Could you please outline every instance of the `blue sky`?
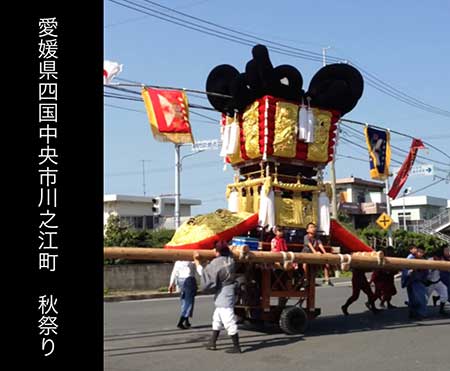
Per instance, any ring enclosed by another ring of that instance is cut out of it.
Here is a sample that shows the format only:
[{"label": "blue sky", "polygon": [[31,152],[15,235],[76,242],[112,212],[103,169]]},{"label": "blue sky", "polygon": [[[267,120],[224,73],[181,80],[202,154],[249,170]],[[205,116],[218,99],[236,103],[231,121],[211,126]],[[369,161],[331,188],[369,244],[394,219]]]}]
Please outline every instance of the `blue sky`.
[{"label": "blue sky", "polygon": [[[334,1],[290,1],[264,2],[260,1],[174,0],[159,3],[213,22],[295,47],[321,53],[323,47],[330,46],[329,55],[353,61],[371,73],[405,93],[428,104],[450,111],[450,46],[448,39],[450,32],[450,3],[445,0],[428,2],[398,1],[363,2],[346,0]],[[156,85],[173,86],[204,90],[206,78],[210,70],[218,64],[228,63],[243,71],[246,63],[251,57],[251,47],[222,40],[126,9],[107,0],[104,6],[104,58],[122,63],[124,67],[120,77]],[[105,98],[104,119],[104,193],[143,195],[142,160],[146,160],[146,195],[174,193],[174,145],[156,142],[152,137],[143,103]],[[350,119],[376,124],[421,138],[450,154],[450,118],[426,112],[403,103],[366,85],[364,93],[356,108],[344,117]],[[209,151],[186,158],[183,162],[182,183],[182,197],[199,198],[205,202],[194,210],[198,213],[208,212],[225,206],[225,185],[233,179],[232,169],[224,170],[218,151]],[[311,78],[321,67],[321,63],[279,54],[271,53],[273,65],[292,64],[301,71],[306,89]],[[369,179],[369,164],[362,161],[342,158],[336,162],[337,178],[355,176]],[[196,140],[219,138],[219,126],[191,114],[191,122]],[[337,153],[363,159],[367,158],[367,152],[341,141]],[[450,185],[442,182],[419,193],[434,196],[450,198]],[[433,182],[433,177],[410,177],[406,185],[418,190]],[[432,148],[420,155],[449,164],[449,160]],[[391,144],[409,150],[410,140],[393,135]],[[347,138],[365,146],[362,138],[346,129]],[[190,102],[209,106],[208,102],[201,98],[190,97]],[[218,112],[196,111],[218,120]],[[403,162],[404,156],[396,153],[393,158]],[[181,150],[183,155],[191,153],[187,146]],[[117,108],[110,105],[141,111],[137,112]],[[147,6],[152,6],[140,0],[132,0]],[[449,166],[435,164],[443,170]],[[445,178],[444,171],[435,173]],[[362,128],[354,127],[362,133]]]}]

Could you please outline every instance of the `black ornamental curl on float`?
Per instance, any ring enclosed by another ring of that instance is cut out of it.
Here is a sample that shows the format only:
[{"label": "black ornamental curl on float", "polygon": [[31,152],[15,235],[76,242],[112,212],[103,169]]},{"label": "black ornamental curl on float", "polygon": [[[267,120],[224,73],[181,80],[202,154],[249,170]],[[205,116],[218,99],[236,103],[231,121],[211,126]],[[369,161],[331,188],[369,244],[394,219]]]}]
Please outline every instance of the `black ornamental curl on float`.
[{"label": "black ornamental curl on float", "polygon": [[307,91],[303,91],[303,77],[299,70],[293,66],[286,64],[275,67],[271,63],[268,50],[264,45],[255,45],[252,50],[252,59],[245,65],[245,72],[240,73],[235,67],[227,64],[219,65],[212,69],[207,78],[206,91],[231,96],[230,98],[208,95],[209,102],[216,110],[230,117],[236,113],[242,113],[255,100],[267,95],[300,104],[309,101],[312,107],[337,111],[341,117],[351,111],[356,105],[363,93],[364,83],[361,73],[355,68],[347,64],[330,64],[323,67],[312,77]]}]

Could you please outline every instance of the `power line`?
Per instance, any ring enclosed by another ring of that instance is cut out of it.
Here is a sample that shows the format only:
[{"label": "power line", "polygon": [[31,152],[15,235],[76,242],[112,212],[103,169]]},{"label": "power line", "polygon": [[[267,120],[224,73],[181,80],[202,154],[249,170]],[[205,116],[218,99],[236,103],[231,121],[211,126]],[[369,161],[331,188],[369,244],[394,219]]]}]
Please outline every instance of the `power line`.
[{"label": "power line", "polygon": [[[307,50],[298,48],[266,39],[228,27],[225,27],[198,17],[192,16],[186,13],[181,12],[153,1],[147,0],[143,0],[145,2],[170,11],[188,18],[225,30],[244,36],[253,38],[259,41],[280,46],[289,50],[294,50],[320,58],[322,58],[321,54]],[[360,66],[355,63],[351,63],[369,78],[369,85],[379,90],[383,89],[382,91],[388,94],[389,90],[398,94],[404,98],[405,104],[407,99],[411,100],[417,104],[424,107],[432,112],[446,115],[450,115],[450,111],[443,110],[437,107],[425,103],[395,88],[391,85],[383,81]],[[328,56],[328,59],[336,62],[340,62],[339,58]],[[385,84],[385,87],[381,86]]]},{"label": "power line", "polygon": [[[113,93],[104,93],[104,97],[111,98],[121,99],[126,100],[141,102],[144,101],[140,98],[124,95]],[[204,110],[217,112],[218,111],[213,108],[201,105],[191,103],[187,106],[192,109],[200,109]]]},{"label": "power line", "polygon": [[[108,106],[109,107],[123,110],[128,111],[136,112],[144,114],[148,114],[145,112],[146,111],[133,109],[126,107],[115,105],[105,103],[104,106]],[[191,111],[190,114],[192,114],[207,118],[209,119],[207,120],[200,120],[196,119],[195,122],[211,124],[211,123],[216,124],[217,124],[217,120],[213,120],[213,119],[209,117],[198,113],[193,111]]]},{"label": "power line", "polygon": [[187,94],[197,98],[201,98],[207,101],[207,98],[203,96],[199,96],[199,94],[206,95],[216,96],[226,98],[232,98],[232,96],[227,95],[218,93],[192,89],[175,87],[150,85],[138,82],[132,83],[121,83],[111,84],[105,85],[105,87],[116,90],[120,90],[126,92],[133,93],[131,94],[141,95],[141,92],[125,88],[122,86],[137,87],[146,88],[146,87],[158,89],[175,90],[186,92]]},{"label": "power line", "polygon": [[123,110],[136,112],[146,114],[146,112],[142,110],[138,110],[116,105],[108,104],[105,103],[104,106],[106,106],[114,108]]},{"label": "power line", "polygon": [[[212,161],[208,161],[197,163],[194,165],[189,165],[183,166],[183,170],[188,169],[194,169],[202,167],[204,168],[209,167],[216,166],[220,166],[224,164],[220,161],[218,160],[214,160]],[[140,175],[143,173],[140,171],[124,171],[126,172],[108,173],[103,174],[108,177],[118,177],[123,176]],[[169,172],[173,171],[173,167],[162,167],[164,168],[160,168],[150,169],[149,172],[152,173]]]},{"label": "power line", "polygon": [[336,159],[345,158],[352,159],[367,163],[369,161],[366,159],[364,159],[351,156],[347,155],[342,155],[338,154],[336,157]]},{"label": "power line", "polygon": [[[254,46],[255,41],[227,34],[223,32],[193,23],[161,12],[127,0],[121,0],[126,3],[141,7],[141,9],[118,2],[114,0],[108,0],[114,3],[161,20],[178,25],[182,27],[190,29],[222,39],[250,47]],[[272,50],[277,53],[295,57],[303,57],[303,59],[307,59],[318,62],[322,60],[321,56],[316,57],[310,54],[293,53],[281,48],[268,46],[269,50]],[[163,15],[162,17],[155,14],[149,13],[142,9],[145,9],[155,13]]]},{"label": "power line", "polygon": [[[355,146],[356,147],[360,148],[366,151],[367,151],[367,148],[356,143],[344,137],[339,138]],[[395,160],[391,158],[391,162],[393,162],[401,165],[402,163],[402,162]]]},{"label": "power line", "polygon": [[[250,37],[252,39],[246,39],[206,27],[200,24],[191,22],[157,10],[153,8],[146,7],[141,4],[126,0],[121,0],[127,3],[141,8],[137,8],[112,0],[111,2],[168,22],[206,34],[244,45],[248,46],[252,46],[256,40],[267,42],[268,49],[277,53],[299,58],[315,61],[321,61],[322,57],[319,53],[310,51],[305,49],[296,48],[288,45],[279,43],[231,28],[222,26],[210,21],[196,17],[190,15],[148,0],[143,1],[158,7],[183,16],[184,17],[204,23],[220,29],[229,31],[242,36]],[[350,63],[361,69],[362,74],[365,75],[367,84],[372,87],[402,102],[410,105],[416,108],[432,113],[450,117],[450,111],[445,110],[425,103],[404,93],[388,84],[359,66],[355,63]],[[327,59],[336,62],[342,62],[342,59],[327,55]],[[149,13],[143,10],[144,9],[154,13]],[[278,45],[283,47],[275,47],[272,45]],[[160,14],[161,16],[155,15]],[[182,23],[176,22],[181,21]]]},{"label": "power line", "polygon": [[123,95],[115,94],[110,94],[106,93],[105,92],[104,97],[111,98],[126,100],[133,101],[141,102],[143,100],[136,98]]},{"label": "power line", "polygon": [[211,123],[217,124],[218,122],[218,120],[213,118],[206,115],[204,115],[194,111],[192,111],[189,113],[196,115],[200,117],[206,118],[206,119],[210,120]]},{"label": "power line", "polygon": [[[322,54],[304,49],[298,48],[288,45],[280,43],[263,38],[238,30],[228,27],[222,26],[216,23],[178,11],[174,9],[149,0],[143,0],[144,2],[149,3],[158,7],[183,16],[215,27],[221,29],[240,35],[252,38],[256,40],[265,42],[266,43],[280,46],[289,50],[294,50],[307,55],[318,58],[320,61],[322,58]],[[339,58],[331,57],[330,59],[337,60]]]},{"label": "power line", "polygon": [[414,194],[418,193],[419,192],[429,188],[447,179],[443,178],[430,184],[415,191],[408,194],[408,196]]},{"label": "power line", "polygon": [[[136,101],[142,101],[142,98],[128,97],[130,96],[116,94],[112,93],[105,93],[104,96],[106,97]],[[377,125],[371,124],[370,125],[359,121],[344,119],[340,119],[341,122],[356,124],[362,126],[367,126],[367,125],[381,129],[385,130],[387,129]],[[188,107],[195,109],[200,109],[212,111],[217,112],[214,108],[204,106],[190,103]],[[141,94],[132,90],[119,87],[115,86],[114,87],[106,85],[108,87],[117,90],[123,91],[129,93],[139,95]],[[450,156],[438,148],[434,146],[427,142],[423,141],[423,143],[441,153],[450,159]],[[388,129],[392,133],[413,139],[415,138],[407,134],[393,130]],[[439,163],[448,166],[448,164],[439,161],[426,158],[427,157],[420,156],[420,158],[424,158],[430,161],[434,161],[435,163]],[[401,151],[405,151],[395,146],[394,147]],[[359,134],[363,135],[354,129],[353,130]],[[213,120],[213,119],[209,117],[207,118]],[[345,125],[350,129],[352,128]],[[406,150],[405,153],[409,153]],[[364,147],[359,146],[363,149]]]}]

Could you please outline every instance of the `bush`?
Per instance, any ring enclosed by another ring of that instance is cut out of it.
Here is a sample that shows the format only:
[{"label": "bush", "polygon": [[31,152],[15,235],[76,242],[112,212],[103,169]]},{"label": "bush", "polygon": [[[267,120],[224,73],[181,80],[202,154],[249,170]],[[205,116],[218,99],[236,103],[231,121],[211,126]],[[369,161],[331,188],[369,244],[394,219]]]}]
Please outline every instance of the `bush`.
[{"label": "bush", "polygon": [[[429,256],[442,248],[447,243],[434,236],[426,234],[411,232],[400,229],[395,231],[394,231],[392,235],[395,255],[399,257],[405,257],[409,254],[409,246],[414,245],[424,248],[426,254]],[[387,232],[376,227],[368,227],[357,231],[359,237],[371,246],[377,249],[377,250],[388,245],[388,237]]]},{"label": "bush", "polygon": [[[174,230],[161,229],[159,230],[136,230],[120,223],[119,217],[115,215],[111,215],[108,220],[105,232],[104,243],[104,247],[146,247],[161,248],[172,239],[175,232]],[[125,260],[121,259],[105,259],[104,264],[123,264],[136,263],[136,261]],[[143,263],[143,261],[139,261],[139,263]]]}]

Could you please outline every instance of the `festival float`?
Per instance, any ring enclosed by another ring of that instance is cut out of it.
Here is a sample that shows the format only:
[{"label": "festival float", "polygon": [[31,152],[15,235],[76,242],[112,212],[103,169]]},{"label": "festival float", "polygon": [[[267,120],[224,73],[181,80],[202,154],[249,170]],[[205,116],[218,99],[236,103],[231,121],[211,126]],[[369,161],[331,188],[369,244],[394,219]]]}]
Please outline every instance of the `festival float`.
[{"label": "festival float", "polygon": [[[132,248],[104,248],[105,258],[117,258],[172,261],[191,260],[195,250],[205,261],[213,258],[212,250],[216,241],[223,240],[229,241],[233,255],[238,263],[237,277],[238,291],[235,313],[241,320],[277,322],[286,334],[303,333],[309,320],[318,316],[320,312],[315,303],[315,279],[319,266],[329,264],[347,270],[353,267],[370,270],[379,268],[388,269],[417,268],[450,270],[450,262],[424,261],[387,257],[368,246],[330,216],[331,186],[323,181],[323,170],[333,158],[338,133],[337,126],[340,119],[355,107],[363,92],[363,78],[358,70],[347,64],[330,64],[323,67],[312,77],[307,90],[303,90],[303,77],[295,67],[290,65],[272,66],[266,46],[256,45],[252,50],[252,59],[247,63],[243,73],[227,63],[212,69],[207,78],[206,87],[209,102],[221,115],[220,125],[222,144],[221,152],[225,165],[234,168],[234,178],[224,189],[228,208],[190,218],[177,229],[171,241],[162,249]],[[327,250],[326,254],[301,253],[307,223],[316,223],[319,235]],[[272,253],[267,236],[275,225],[281,226],[287,233],[288,252]],[[150,107],[148,111],[154,135],[156,116],[155,109]],[[295,263],[307,263],[309,268],[301,274]],[[187,102],[182,102],[181,119],[186,120]],[[142,91],[147,107],[151,106],[149,91]],[[289,299],[296,299],[296,305],[287,305]],[[271,302],[272,298],[278,298],[278,303]],[[180,132],[177,136],[189,134]]]}]

